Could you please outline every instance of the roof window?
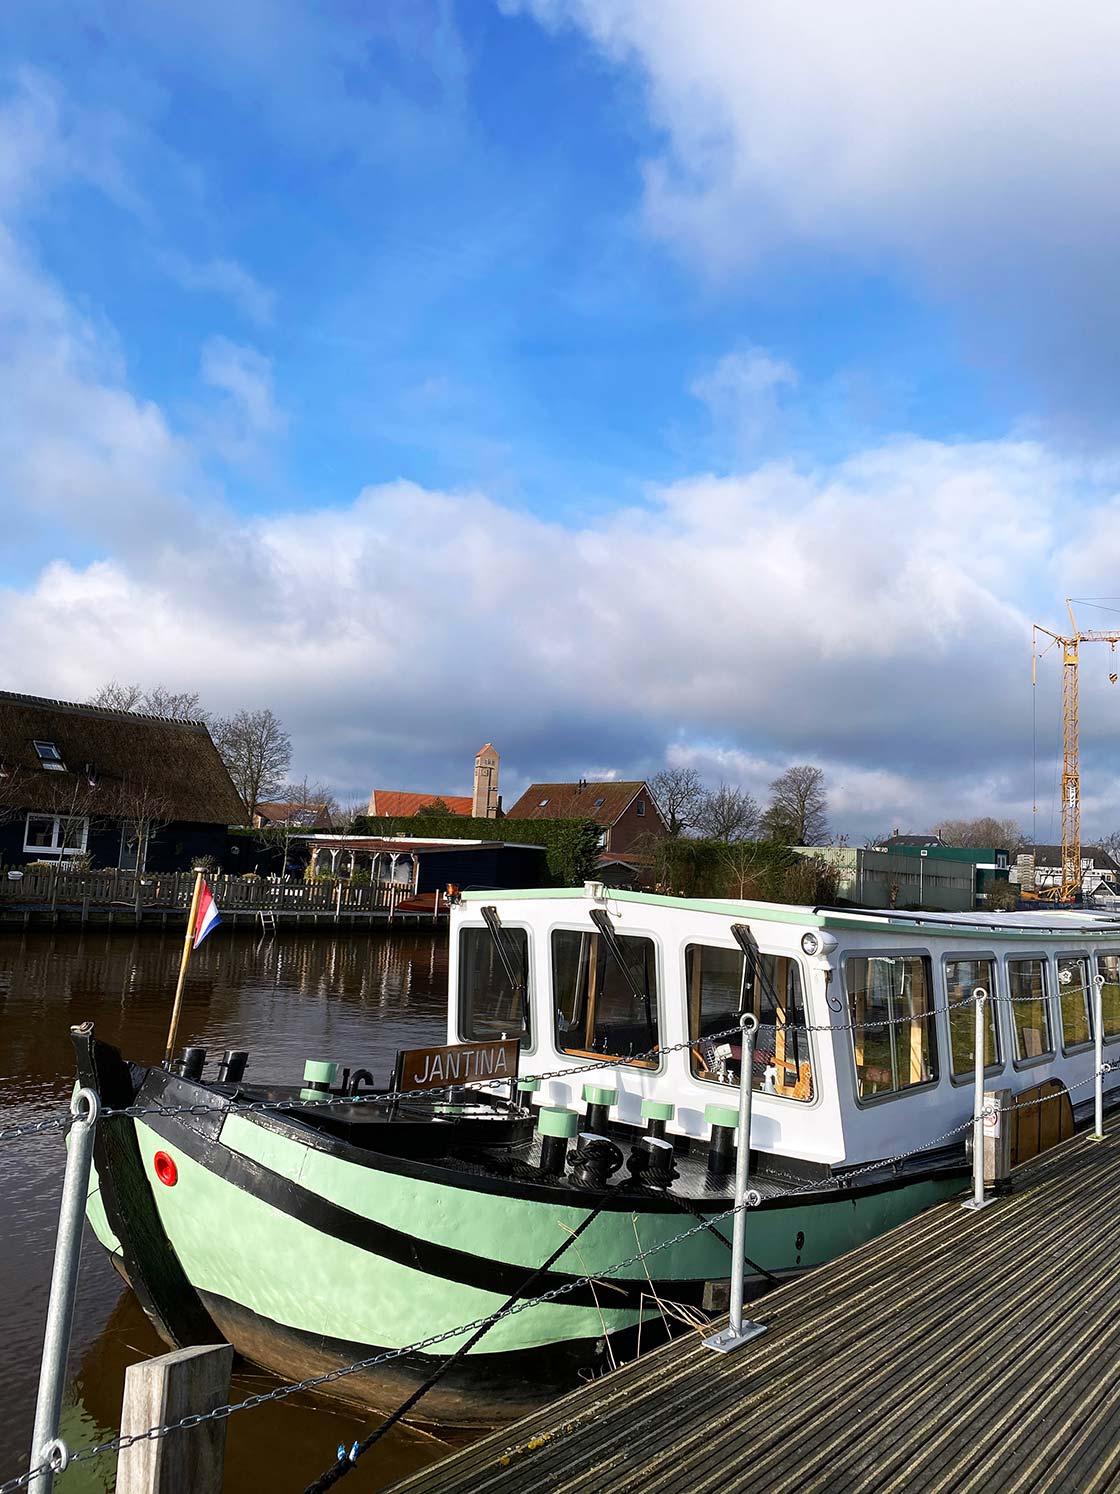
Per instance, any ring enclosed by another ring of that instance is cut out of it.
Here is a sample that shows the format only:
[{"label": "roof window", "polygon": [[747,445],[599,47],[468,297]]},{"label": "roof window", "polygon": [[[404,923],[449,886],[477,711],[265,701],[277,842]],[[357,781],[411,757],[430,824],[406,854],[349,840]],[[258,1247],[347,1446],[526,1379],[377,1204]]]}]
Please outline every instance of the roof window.
[{"label": "roof window", "polygon": [[54,742],[34,740],[32,744],[43,768],[50,771],[65,771],[65,765],[62,760],[59,749]]},{"label": "roof window", "polygon": [[546,797],[539,801],[538,807],[545,807],[550,803],[549,798]]},{"label": "roof window", "polygon": [[603,807],[605,800],[601,797],[595,800],[593,807],[598,808]]}]

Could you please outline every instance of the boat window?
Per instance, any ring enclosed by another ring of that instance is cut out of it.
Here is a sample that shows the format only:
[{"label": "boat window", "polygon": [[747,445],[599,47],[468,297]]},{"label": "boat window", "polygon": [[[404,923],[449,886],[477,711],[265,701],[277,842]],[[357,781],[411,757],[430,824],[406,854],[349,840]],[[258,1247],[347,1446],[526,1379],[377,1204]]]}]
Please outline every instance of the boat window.
[{"label": "boat window", "polygon": [[1050,1054],[1053,1050],[1049,1004],[1047,999],[1046,962],[1040,959],[1008,960],[1008,974],[1015,1041],[1015,1056],[1018,1061],[1028,1060]]},{"label": "boat window", "polygon": [[1063,1049],[1067,1051],[1079,1045],[1093,1041],[1092,998],[1088,972],[1088,961],[1086,957],[1058,958],[1057,963]]},{"label": "boat window", "polygon": [[[512,987],[491,933],[488,928],[463,928],[459,940],[459,1025],[462,1038],[483,1041],[516,1036],[527,1042],[530,1034],[526,1032],[521,994]],[[501,932],[515,974],[528,971],[528,943],[526,930],[503,925]]]},{"label": "boat window", "polygon": [[658,1043],[658,1002],[655,943],[650,938],[619,933],[615,936],[629,974],[620,969],[603,935],[598,931],[558,930],[552,932],[552,966],[557,1046],[564,1052],[576,1054],[609,1054],[622,1059],[648,1054]]},{"label": "boat window", "polygon": [[811,1064],[800,971],[795,959],[763,953],[761,978],[743,991],[744,956],[742,951],[703,945],[688,945],[685,958],[690,1040],[699,1040],[691,1052],[692,1073],[699,1078],[715,1082],[739,1084],[741,1048],[739,1037],[714,1037],[738,1027],[741,997],[759,1020],[754,1053],[753,1087],[760,1091],[806,1101],[813,1096]]},{"label": "boat window", "polygon": [[1105,1038],[1120,1037],[1120,953],[1104,953],[1097,956],[1098,973],[1103,977],[1101,992],[1102,1020],[1102,1031]]},{"label": "boat window", "polygon": [[886,956],[848,957],[844,969],[850,1016],[857,1029],[852,1032],[859,1097],[869,1098],[937,1080],[938,1060],[929,959],[923,956]]},{"label": "boat window", "polygon": [[977,987],[983,987],[989,999],[985,1003],[985,1020],[984,1063],[986,1068],[1001,1063],[995,1008],[996,987],[995,961],[990,959],[951,959],[946,961],[945,968],[953,1076],[974,1074],[975,1058],[975,1014],[972,998]]}]

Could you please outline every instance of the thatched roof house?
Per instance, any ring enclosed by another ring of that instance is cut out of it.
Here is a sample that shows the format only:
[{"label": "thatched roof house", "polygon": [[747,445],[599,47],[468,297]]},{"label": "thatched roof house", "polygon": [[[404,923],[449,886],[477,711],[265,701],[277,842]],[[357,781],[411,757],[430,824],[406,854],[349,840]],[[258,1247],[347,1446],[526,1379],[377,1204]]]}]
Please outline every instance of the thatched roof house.
[{"label": "thatched roof house", "polygon": [[61,859],[87,854],[96,865],[134,865],[137,860],[155,869],[172,869],[204,854],[220,856],[226,849],[228,825],[245,822],[245,810],[205,724],[0,691],[0,858],[9,865],[36,859]]}]

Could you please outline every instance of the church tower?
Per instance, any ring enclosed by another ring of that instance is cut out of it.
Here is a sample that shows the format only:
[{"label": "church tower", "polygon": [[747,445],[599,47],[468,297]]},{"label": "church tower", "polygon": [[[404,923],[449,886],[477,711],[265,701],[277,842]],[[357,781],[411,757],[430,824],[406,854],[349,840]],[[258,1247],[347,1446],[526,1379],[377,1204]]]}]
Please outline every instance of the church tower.
[{"label": "church tower", "polygon": [[473,818],[497,819],[501,799],[498,793],[499,755],[491,744],[486,743],[475,758],[472,809]]}]

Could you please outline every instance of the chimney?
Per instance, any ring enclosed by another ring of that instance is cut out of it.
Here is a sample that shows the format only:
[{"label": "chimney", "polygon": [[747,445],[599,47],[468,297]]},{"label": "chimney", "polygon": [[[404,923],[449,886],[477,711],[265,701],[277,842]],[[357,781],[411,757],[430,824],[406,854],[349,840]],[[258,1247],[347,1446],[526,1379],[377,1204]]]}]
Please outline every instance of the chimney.
[{"label": "chimney", "polygon": [[498,782],[500,758],[492,744],[486,743],[475,758],[472,806],[473,818],[497,819],[501,800],[498,791]]}]

